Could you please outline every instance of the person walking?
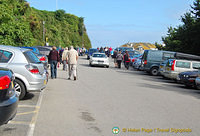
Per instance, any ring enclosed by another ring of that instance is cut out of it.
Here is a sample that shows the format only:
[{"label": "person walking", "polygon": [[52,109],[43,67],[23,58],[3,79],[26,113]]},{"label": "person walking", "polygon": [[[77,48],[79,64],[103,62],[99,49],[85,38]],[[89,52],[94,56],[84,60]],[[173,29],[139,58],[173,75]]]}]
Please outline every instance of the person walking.
[{"label": "person walking", "polygon": [[113,57],[114,61],[115,69],[117,66],[117,60],[116,59],[117,55],[117,51],[115,50],[112,57]]},{"label": "person walking", "polygon": [[62,55],[63,69],[64,71],[67,70],[67,62],[66,61],[67,57],[68,47],[65,47],[64,51],[63,51]]},{"label": "person walking", "polygon": [[128,52],[129,51],[125,51],[124,58],[124,64],[125,68],[129,69],[130,59]]},{"label": "person walking", "polygon": [[121,51],[119,51],[116,57],[118,68],[121,68],[121,63],[123,59],[123,54],[122,56]]},{"label": "person walking", "polygon": [[59,66],[59,62],[60,60],[58,51],[57,51],[55,46],[53,46],[51,51],[50,51],[48,59],[49,59],[51,67],[51,76],[52,80],[53,78],[57,78],[57,63]]},{"label": "person walking", "polygon": [[77,67],[78,53],[73,47],[72,45],[70,48],[70,49],[67,54],[67,58],[66,61],[67,61],[69,65],[68,64],[69,70],[69,78],[68,78],[70,81],[72,74],[73,76],[75,81],[77,78],[77,72],[76,74],[77,70]]}]

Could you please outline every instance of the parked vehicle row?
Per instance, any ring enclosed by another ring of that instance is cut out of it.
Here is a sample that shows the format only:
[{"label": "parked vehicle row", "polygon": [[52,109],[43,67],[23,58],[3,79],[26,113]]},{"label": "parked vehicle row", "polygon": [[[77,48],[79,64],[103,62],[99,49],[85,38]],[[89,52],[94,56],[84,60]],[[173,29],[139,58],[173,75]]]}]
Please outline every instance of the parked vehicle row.
[{"label": "parked vehicle row", "polygon": [[187,54],[183,53],[166,51],[152,50],[145,50],[143,55],[141,56],[143,57],[139,57],[134,60],[133,67],[136,69],[143,70],[150,73],[152,76],[160,75],[166,78],[174,80],[181,83],[185,84],[186,87],[194,87],[198,89],[200,89],[200,58],[199,56]]},{"label": "parked vehicle row", "polygon": [[46,86],[48,75],[47,70],[45,70],[45,68],[43,64],[39,59],[33,52],[28,49],[17,47],[10,46],[0,45],[0,66],[2,67],[11,69],[14,72],[15,76],[15,88],[19,96],[19,99],[23,99],[27,92],[36,91],[44,89]]}]

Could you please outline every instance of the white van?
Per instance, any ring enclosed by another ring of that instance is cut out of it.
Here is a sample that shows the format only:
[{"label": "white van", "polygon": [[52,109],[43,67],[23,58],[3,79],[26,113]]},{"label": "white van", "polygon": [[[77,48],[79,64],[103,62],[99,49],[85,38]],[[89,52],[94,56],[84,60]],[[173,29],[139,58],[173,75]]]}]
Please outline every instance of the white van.
[{"label": "white van", "polygon": [[164,77],[172,79],[179,80],[178,74],[182,72],[188,71],[192,71],[196,69],[200,68],[200,61],[185,60],[181,59],[169,59],[167,63],[165,68]]}]

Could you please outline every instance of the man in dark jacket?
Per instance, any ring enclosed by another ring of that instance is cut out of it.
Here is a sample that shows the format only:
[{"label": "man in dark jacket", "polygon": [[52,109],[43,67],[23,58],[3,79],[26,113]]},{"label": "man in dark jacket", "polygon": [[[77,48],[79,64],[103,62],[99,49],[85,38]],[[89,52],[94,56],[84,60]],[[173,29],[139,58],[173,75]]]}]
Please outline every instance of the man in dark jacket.
[{"label": "man in dark jacket", "polygon": [[59,62],[60,60],[58,51],[57,51],[55,46],[53,46],[52,49],[49,54],[49,58],[48,59],[50,60],[51,70],[51,76],[52,80],[53,78],[57,78],[57,63],[59,66]]}]

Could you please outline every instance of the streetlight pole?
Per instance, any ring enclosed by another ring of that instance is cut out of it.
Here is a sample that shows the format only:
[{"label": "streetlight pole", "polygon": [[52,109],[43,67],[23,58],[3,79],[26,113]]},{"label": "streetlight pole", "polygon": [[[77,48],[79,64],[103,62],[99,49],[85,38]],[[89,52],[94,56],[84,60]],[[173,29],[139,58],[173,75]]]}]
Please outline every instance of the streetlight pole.
[{"label": "streetlight pole", "polygon": [[43,23],[43,41],[45,44],[45,26],[44,28],[45,21],[41,22]]}]

